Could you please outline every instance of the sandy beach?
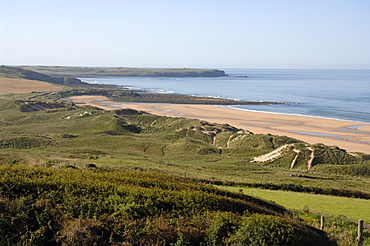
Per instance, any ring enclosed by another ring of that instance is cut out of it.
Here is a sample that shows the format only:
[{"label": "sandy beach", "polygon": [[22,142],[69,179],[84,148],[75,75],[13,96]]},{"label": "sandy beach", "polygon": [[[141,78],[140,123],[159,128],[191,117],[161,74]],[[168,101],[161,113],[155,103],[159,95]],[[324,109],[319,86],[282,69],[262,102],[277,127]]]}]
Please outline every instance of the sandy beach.
[{"label": "sandy beach", "polygon": [[79,105],[87,104],[107,110],[117,109],[125,107],[148,112],[153,114],[174,117],[185,117],[198,119],[208,121],[212,123],[226,123],[236,127],[248,130],[256,134],[260,133],[265,134],[283,135],[298,139],[312,144],[317,143],[323,143],[330,146],[334,145],[344,149],[350,152],[357,152],[370,153],[370,124],[329,119],[277,114],[236,110],[225,107],[221,107],[209,105],[169,104],[151,104],[129,103],[119,103],[110,101],[108,98],[101,96],[77,96],[68,98]]}]

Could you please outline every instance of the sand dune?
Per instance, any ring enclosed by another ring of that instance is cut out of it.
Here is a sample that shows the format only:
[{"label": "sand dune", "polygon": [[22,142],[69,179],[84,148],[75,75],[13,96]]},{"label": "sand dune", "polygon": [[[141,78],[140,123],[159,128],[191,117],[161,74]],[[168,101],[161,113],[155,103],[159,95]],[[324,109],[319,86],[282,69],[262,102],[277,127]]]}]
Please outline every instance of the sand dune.
[{"label": "sand dune", "polygon": [[215,123],[227,123],[236,127],[248,130],[256,134],[259,133],[265,134],[284,135],[298,139],[312,144],[317,143],[323,143],[327,145],[334,145],[344,149],[350,152],[357,152],[370,153],[370,124],[328,119],[287,115],[266,113],[243,111],[209,105],[161,104],[120,103],[109,101],[108,98],[100,96],[79,96],[70,98],[73,102],[93,105],[108,110],[124,107],[145,111],[154,114],[175,117],[186,117],[204,120]]}]

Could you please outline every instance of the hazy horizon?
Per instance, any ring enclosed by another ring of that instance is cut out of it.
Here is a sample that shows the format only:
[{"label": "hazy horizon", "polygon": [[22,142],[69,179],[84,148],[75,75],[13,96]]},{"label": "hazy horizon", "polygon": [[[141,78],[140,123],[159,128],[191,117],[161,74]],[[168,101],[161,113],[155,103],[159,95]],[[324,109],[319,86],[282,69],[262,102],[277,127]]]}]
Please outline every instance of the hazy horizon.
[{"label": "hazy horizon", "polygon": [[236,69],[253,69],[260,70],[258,69],[265,70],[370,70],[370,68],[284,68],[262,67],[216,67],[218,68],[212,67],[156,67],[152,66],[154,67],[124,66],[106,66],[102,65],[98,66],[73,65],[59,65],[37,64],[16,64],[18,65],[10,64],[0,64],[0,66],[4,66],[25,67],[31,66],[60,67],[81,67],[81,68],[85,67],[90,68],[95,67],[100,68],[98,67],[105,68],[138,68],[147,69],[145,68],[152,69],[184,69],[182,68],[191,69],[215,69],[219,70]]},{"label": "hazy horizon", "polygon": [[256,1],[198,1],[128,1],[109,0],[103,3],[99,1],[75,0],[55,1],[37,0],[33,1],[19,0],[10,1],[0,0],[0,65],[96,66],[110,67],[167,68],[217,68],[296,69],[370,69],[370,34],[368,27],[370,20],[370,2],[365,0],[319,1],[295,1],[291,0],[275,1],[268,0]]}]

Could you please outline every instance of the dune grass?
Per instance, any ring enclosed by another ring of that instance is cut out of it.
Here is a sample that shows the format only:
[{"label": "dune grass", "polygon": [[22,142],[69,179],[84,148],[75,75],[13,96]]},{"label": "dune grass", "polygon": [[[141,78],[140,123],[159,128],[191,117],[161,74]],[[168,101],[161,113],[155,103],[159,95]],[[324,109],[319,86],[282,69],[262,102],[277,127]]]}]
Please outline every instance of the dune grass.
[{"label": "dune grass", "polygon": [[[92,108],[71,106],[59,109],[34,112],[20,112],[19,107],[23,103],[19,96],[12,96],[13,100],[0,100],[1,120],[0,138],[4,147],[0,153],[17,153],[28,163],[34,165],[42,165],[46,162],[51,161],[58,163],[73,163],[82,167],[86,164],[93,163],[101,167],[109,167],[147,170],[205,180],[240,183],[270,183],[278,185],[290,184],[308,187],[313,187],[343,189],[370,192],[370,178],[358,176],[325,174],[325,168],[309,171],[302,169],[289,170],[284,167],[274,166],[269,164],[250,163],[251,158],[268,152],[279,146],[296,141],[287,137],[256,134],[256,135],[241,131],[228,125],[211,124],[192,119],[162,117],[148,114],[140,115],[122,115],[114,111],[105,111]],[[292,172],[313,178],[293,178],[289,176]],[[40,156],[49,155],[42,163],[32,161]],[[26,153],[21,147],[29,146]],[[32,140],[35,144],[32,149]]]}]

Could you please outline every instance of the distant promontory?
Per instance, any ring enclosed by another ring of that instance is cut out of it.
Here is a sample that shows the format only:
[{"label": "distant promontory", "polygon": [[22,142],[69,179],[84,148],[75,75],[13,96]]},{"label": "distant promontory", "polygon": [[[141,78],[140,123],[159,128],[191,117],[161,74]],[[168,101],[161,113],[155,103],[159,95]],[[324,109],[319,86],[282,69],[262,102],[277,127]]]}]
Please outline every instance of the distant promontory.
[{"label": "distant promontory", "polygon": [[78,77],[82,78],[93,77],[222,77],[227,75],[224,71],[215,69],[203,69],[181,68],[136,68],[114,67],[76,67],[54,66],[22,66],[22,68],[49,75],[49,76],[68,77]]},{"label": "distant promontory", "polygon": [[87,86],[88,84],[74,77],[68,76],[52,76],[44,74],[39,72],[33,71],[19,67],[5,66],[0,66],[0,77],[19,79],[23,79],[34,80],[52,83],[55,84],[67,86]]}]

